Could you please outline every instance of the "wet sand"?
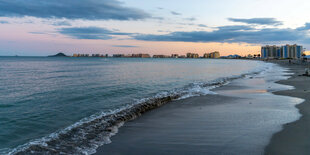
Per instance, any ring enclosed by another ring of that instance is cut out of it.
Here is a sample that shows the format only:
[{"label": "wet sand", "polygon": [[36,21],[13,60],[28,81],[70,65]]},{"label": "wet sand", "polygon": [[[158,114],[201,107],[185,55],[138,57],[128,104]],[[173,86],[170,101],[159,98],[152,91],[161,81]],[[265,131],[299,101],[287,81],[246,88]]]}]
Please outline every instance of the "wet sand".
[{"label": "wet sand", "polygon": [[298,98],[272,94],[272,92],[291,89],[293,87],[274,83],[284,77],[272,73],[267,77],[260,75],[243,79],[236,80],[225,86],[213,90],[218,95],[209,95],[198,97],[194,97],[182,100],[174,101],[157,109],[153,110],[134,120],[126,123],[112,139],[112,143],[98,148],[96,154],[263,154],[265,148],[273,134],[281,131],[282,125],[299,119],[300,116],[295,106],[304,100]]},{"label": "wet sand", "polygon": [[297,89],[277,92],[274,94],[281,95],[297,97],[305,99],[305,102],[296,106],[299,110],[302,115],[302,117],[297,121],[287,124],[283,126],[283,130],[275,134],[272,138],[269,145],[265,149],[265,154],[270,155],[277,154],[286,155],[305,155],[310,154],[310,94],[310,77],[301,76],[304,72],[305,66],[290,64],[284,61],[275,61],[275,63],[279,63],[283,66],[291,69],[291,71],[295,73],[290,79],[278,82],[278,83],[293,86]]}]

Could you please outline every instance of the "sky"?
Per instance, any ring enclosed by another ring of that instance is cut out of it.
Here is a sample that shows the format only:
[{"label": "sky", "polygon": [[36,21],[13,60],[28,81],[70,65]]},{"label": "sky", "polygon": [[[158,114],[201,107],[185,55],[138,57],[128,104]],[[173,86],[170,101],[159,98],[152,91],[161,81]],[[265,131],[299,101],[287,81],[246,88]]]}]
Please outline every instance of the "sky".
[{"label": "sky", "polygon": [[170,55],[174,53],[179,54],[185,54],[190,51],[201,54],[215,51],[219,51],[223,55],[237,54],[243,55],[260,53],[260,46],[271,44],[279,45],[288,44],[302,44],[306,50],[310,48],[310,38],[309,34],[310,26],[310,1],[304,0],[202,0],[76,0],[0,0],[0,55],[5,56],[15,55],[26,56],[44,56],[62,52],[69,55],[75,53],[124,54],[139,53],[160,54]]}]

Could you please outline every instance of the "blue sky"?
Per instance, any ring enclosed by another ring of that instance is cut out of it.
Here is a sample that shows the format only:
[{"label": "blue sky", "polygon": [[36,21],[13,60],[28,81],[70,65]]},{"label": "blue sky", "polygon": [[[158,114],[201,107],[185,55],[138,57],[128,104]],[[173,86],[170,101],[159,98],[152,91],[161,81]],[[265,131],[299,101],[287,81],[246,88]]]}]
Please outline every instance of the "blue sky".
[{"label": "blue sky", "polygon": [[138,53],[165,54],[195,52],[202,54],[206,52],[219,51],[224,55],[233,54],[250,54],[259,53],[260,46],[266,44],[279,44],[294,43],[301,44],[310,49],[310,40],[308,35],[310,27],[310,20],[307,16],[310,12],[310,2],[303,0],[292,1],[286,0],[212,0],[148,0],[144,1],[138,0],[52,0],[0,0],[0,46],[0,55],[46,55],[61,51],[68,54],[79,53],[100,53],[104,54],[125,53]]}]

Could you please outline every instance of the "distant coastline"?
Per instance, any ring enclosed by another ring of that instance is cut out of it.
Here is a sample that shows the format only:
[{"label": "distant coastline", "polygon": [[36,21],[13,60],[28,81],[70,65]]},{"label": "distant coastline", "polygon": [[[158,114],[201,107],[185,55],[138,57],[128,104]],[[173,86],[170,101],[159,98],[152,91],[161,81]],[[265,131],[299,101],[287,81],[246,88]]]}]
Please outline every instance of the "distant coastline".
[{"label": "distant coastline", "polygon": [[184,58],[188,59],[189,58],[194,59],[198,59],[203,58],[203,59],[207,58],[212,59],[260,59],[260,54],[256,54],[252,55],[250,54],[246,56],[241,56],[236,54],[232,55],[224,56],[220,56],[220,52],[214,51],[216,52],[206,53],[201,56],[197,53],[188,53],[185,55],[174,54],[168,55],[155,55],[151,56],[150,54],[141,54],[143,53],[135,54],[126,54],[128,55],[122,54],[115,54],[111,55],[105,54],[74,54],[71,56],[66,55],[63,53],[59,53],[55,55],[47,56],[50,57],[78,57],[101,58]]},{"label": "distant coastline", "polygon": [[55,55],[51,55],[47,57],[69,57],[63,53],[58,53]]}]

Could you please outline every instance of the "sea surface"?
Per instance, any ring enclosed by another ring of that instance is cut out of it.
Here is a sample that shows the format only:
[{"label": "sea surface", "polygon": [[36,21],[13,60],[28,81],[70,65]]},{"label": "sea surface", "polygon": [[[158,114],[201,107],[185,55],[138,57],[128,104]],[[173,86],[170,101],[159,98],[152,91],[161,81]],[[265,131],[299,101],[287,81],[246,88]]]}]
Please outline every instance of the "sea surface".
[{"label": "sea surface", "polygon": [[120,58],[63,58],[41,57],[0,57],[0,154],[47,153],[93,154],[99,146],[110,143],[110,137],[117,134],[117,130],[126,120],[133,119],[141,114],[131,112],[141,110],[149,104],[169,99],[180,100],[194,96],[199,96],[209,94],[215,94],[210,89],[222,86],[235,79],[242,78],[247,75],[257,74],[271,68],[272,64],[256,61],[212,59],[160,59]]}]

